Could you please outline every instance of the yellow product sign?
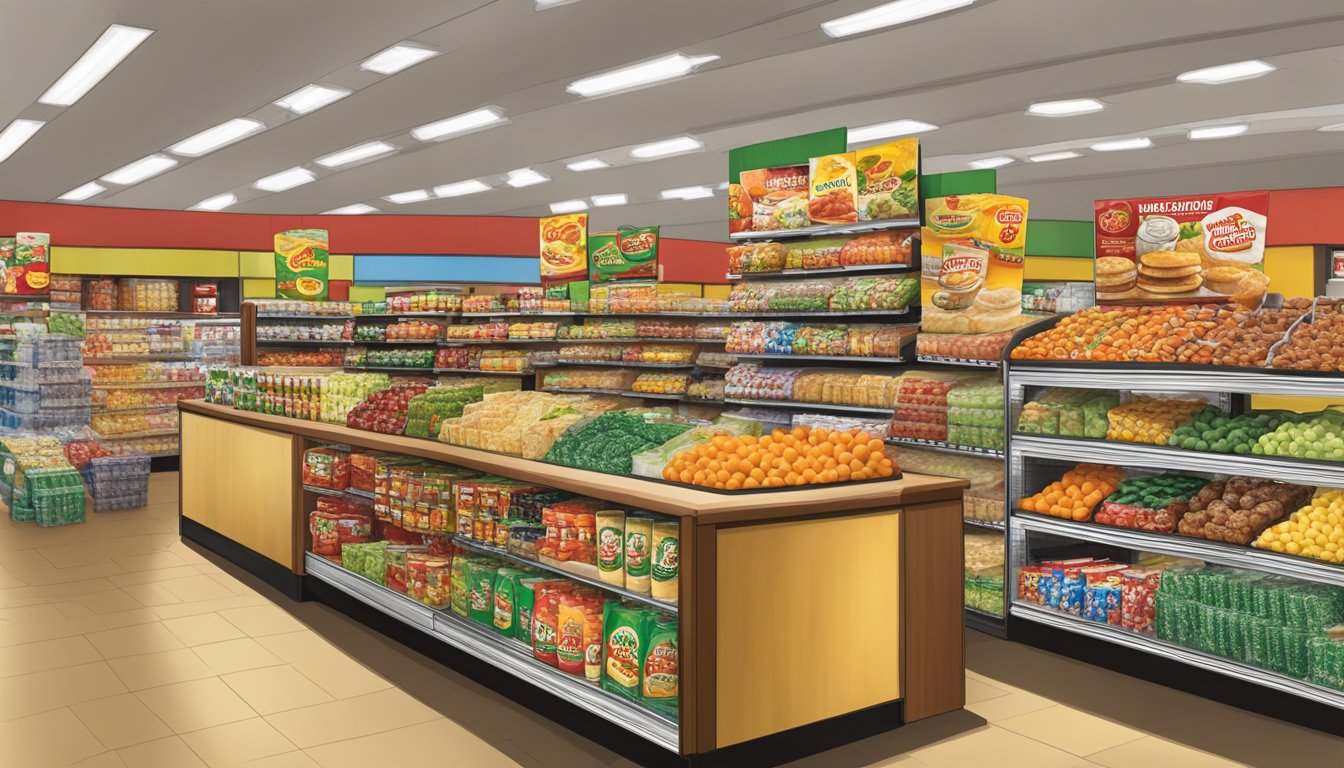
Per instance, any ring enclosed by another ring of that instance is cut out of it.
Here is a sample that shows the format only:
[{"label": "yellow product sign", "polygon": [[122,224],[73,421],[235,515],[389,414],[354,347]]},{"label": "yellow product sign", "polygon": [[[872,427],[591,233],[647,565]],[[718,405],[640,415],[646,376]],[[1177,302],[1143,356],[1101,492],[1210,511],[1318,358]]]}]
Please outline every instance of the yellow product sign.
[{"label": "yellow product sign", "polygon": [[1009,330],[1021,324],[1021,298],[1028,203],[1025,199],[993,194],[972,194],[931,199],[925,202],[925,222],[922,229],[921,292],[923,308],[923,330],[927,332],[995,332]]},{"label": "yellow product sign", "polygon": [[540,273],[544,283],[561,283],[585,279],[588,275],[587,248],[587,214],[567,214],[558,216],[544,217],[539,220],[540,238]]},{"label": "yellow product sign", "polygon": [[918,216],[919,198],[919,139],[909,138],[886,143],[854,152],[859,192],[859,214],[861,220],[877,220]]},{"label": "yellow product sign", "polygon": [[820,224],[837,224],[854,223],[858,221],[858,194],[854,153],[843,153],[810,159],[808,215],[811,221]]},{"label": "yellow product sign", "polygon": [[276,274],[276,297],[283,298],[318,301],[326,300],[328,295],[329,265],[328,234],[326,230],[311,229],[307,230],[292,230],[276,234],[274,238],[274,246]]}]

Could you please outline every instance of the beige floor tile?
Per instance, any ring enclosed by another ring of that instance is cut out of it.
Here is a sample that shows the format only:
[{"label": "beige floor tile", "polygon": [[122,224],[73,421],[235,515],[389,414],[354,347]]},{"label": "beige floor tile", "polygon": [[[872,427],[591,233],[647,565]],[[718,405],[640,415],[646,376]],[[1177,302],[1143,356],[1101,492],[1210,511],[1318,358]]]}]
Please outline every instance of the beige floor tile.
[{"label": "beige floor tile", "polygon": [[74,636],[102,630],[106,627],[96,615],[73,619],[67,617],[51,604],[40,604],[28,607],[36,610],[30,613],[16,614],[0,619],[0,647],[5,647]]},{"label": "beige floor tile", "polygon": [[972,766],[992,766],[996,768],[1073,768],[1079,761],[1077,756],[993,725],[986,726],[912,751],[910,756],[931,768],[968,768]]},{"label": "beige floor tile", "polygon": [[81,635],[7,647],[0,652],[0,678],[33,673],[45,670],[99,661],[103,658],[94,647]]},{"label": "beige floor tile", "polygon": [[441,719],[438,713],[401,691],[390,689],[374,693],[269,715],[266,719],[282,733],[301,748],[306,749],[321,744],[379,733],[408,725]]},{"label": "beige floor tile", "polygon": [[198,615],[254,606],[269,605],[269,601],[257,593],[249,596],[233,596],[225,598],[192,602],[178,602],[153,606],[156,613],[164,619]]},{"label": "beige floor tile", "polygon": [[101,754],[107,750],[68,708],[58,708],[50,711],[0,723],[0,764],[16,767],[63,766]]},{"label": "beige floor tile", "polygon": [[23,549],[8,551],[0,550],[0,565],[11,572],[30,570],[48,569],[54,566],[36,549]]},{"label": "beige floor tile", "polygon": [[87,635],[91,643],[107,658],[145,654],[181,648],[185,645],[162,623],[146,623],[91,633]]},{"label": "beige floor tile", "polygon": [[81,762],[70,764],[69,768],[126,768],[126,764],[115,751],[110,751],[79,761]]},{"label": "beige floor tile", "polygon": [[391,687],[391,683],[352,659],[316,634],[308,630],[286,633],[257,638],[257,642],[297,669],[336,698],[348,698],[374,692]]},{"label": "beige floor tile", "polygon": [[223,675],[221,679],[259,713],[265,715],[333,701],[333,697],[320,687],[292,667],[287,665],[244,671]]},{"label": "beige floor tile", "polygon": [[219,611],[221,616],[250,636],[259,637],[297,631],[306,628],[303,624],[281,609],[272,605],[264,605]]},{"label": "beige floor tile", "polygon": [[127,688],[134,691],[157,687],[169,684],[214,677],[215,673],[190,649],[183,649],[111,659],[108,663]]},{"label": "beige floor tile", "polygon": [[188,565],[149,570],[129,572],[107,577],[110,582],[120,587],[132,585],[165,581],[172,579],[193,576],[199,573],[194,566]]},{"label": "beige floor tile", "polygon": [[174,736],[121,749],[117,751],[127,768],[209,768],[178,736]]},{"label": "beige floor tile", "polygon": [[261,718],[253,718],[184,734],[180,737],[209,767],[232,766],[257,759],[294,751],[296,747]]},{"label": "beige floor tile", "polygon": [[502,752],[449,721],[440,719],[432,722],[409,726],[377,734],[322,745],[305,749],[324,768],[364,768],[370,765],[428,765],[443,760],[445,755],[451,755],[453,764],[481,768],[517,768],[520,764],[506,756]]},{"label": "beige floor tile", "polygon": [[196,575],[168,580],[156,583],[178,598],[181,602],[196,602],[229,598],[236,596],[234,592],[228,589],[208,576],[197,573]]},{"label": "beige floor tile", "polygon": [[174,735],[171,730],[133,694],[128,693],[71,705],[71,709],[106,748],[113,750]]},{"label": "beige floor tile", "polygon": [[14,575],[21,579],[26,583],[33,586],[65,584],[105,577],[122,572],[119,566],[109,560],[102,562],[65,568],[47,568],[39,570],[21,571],[15,570]]},{"label": "beige floor tile", "polygon": [[1156,768],[1167,766],[1178,766],[1182,768],[1235,768],[1246,764],[1231,761],[1219,756],[1157,737],[1146,737],[1089,755],[1090,762],[1111,768],[1130,768],[1134,766],[1149,766]]},{"label": "beige floor tile", "polygon": [[1066,706],[1053,706],[998,721],[998,726],[1061,749],[1081,757],[1144,737],[1145,732]]},{"label": "beige floor tile", "polygon": [[966,681],[966,701],[968,704],[987,700],[1007,695],[1009,692],[1003,688],[973,679],[968,678]]},{"label": "beige floor tile", "polygon": [[84,606],[95,614],[102,615],[144,608],[144,606],[130,594],[119,588],[103,590],[76,595],[72,595],[69,599]]},{"label": "beige floor tile", "polygon": [[966,709],[994,724],[1008,718],[1055,706],[1059,703],[1031,693],[1014,689],[1006,695],[967,704]]},{"label": "beige floor tile", "polygon": [[243,633],[215,613],[201,615],[176,618],[163,620],[163,625],[187,646],[193,646],[235,639],[243,637]]},{"label": "beige floor tile", "polygon": [[217,675],[279,665],[284,663],[282,659],[273,654],[252,638],[243,637],[236,639],[194,646],[192,650]]},{"label": "beige floor tile", "polygon": [[0,685],[0,720],[10,720],[73,704],[126,692],[126,688],[105,662],[94,662],[6,678]]},{"label": "beige floor tile", "polygon": [[126,555],[112,559],[123,571],[130,572],[146,571],[187,566],[186,560],[174,553],[162,551],[140,554]]},{"label": "beige floor tile", "polygon": [[220,680],[214,677],[152,688],[135,692],[141,701],[179,734],[256,717],[257,713]]},{"label": "beige floor tile", "polygon": [[100,614],[99,617],[109,630],[138,624],[157,622],[161,619],[152,609],[145,607],[105,614]]},{"label": "beige floor tile", "polygon": [[239,764],[238,768],[323,768],[303,751],[293,751]]},{"label": "beige floor tile", "polygon": [[97,578],[55,583],[30,587],[31,594],[45,601],[66,600],[87,595],[94,592],[109,591],[116,588],[109,578]]},{"label": "beige floor tile", "polygon": [[151,607],[168,605],[183,602],[180,598],[161,585],[165,582],[157,581],[152,582],[136,583],[122,585],[121,588],[143,605]]}]

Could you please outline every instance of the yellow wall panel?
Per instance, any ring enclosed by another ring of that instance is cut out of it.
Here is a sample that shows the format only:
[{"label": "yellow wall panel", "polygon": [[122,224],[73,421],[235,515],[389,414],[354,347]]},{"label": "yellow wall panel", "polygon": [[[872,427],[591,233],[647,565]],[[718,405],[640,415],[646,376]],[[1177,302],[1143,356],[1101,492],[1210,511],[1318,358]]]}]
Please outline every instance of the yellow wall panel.
[{"label": "yellow wall panel", "polygon": [[731,285],[726,285],[706,284],[704,287],[704,297],[709,299],[722,300],[727,300],[731,291]]},{"label": "yellow wall panel", "polygon": [[243,281],[243,298],[248,299],[257,299],[274,298],[276,293],[275,288],[275,280],[269,278],[265,279],[259,278],[245,278]]},{"label": "yellow wall panel", "polygon": [[51,258],[51,271],[58,274],[225,278],[239,276],[239,253],[235,251],[175,249],[98,248],[53,246]]},{"label": "yellow wall panel", "polygon": [[334,280],[344,280],[348,281],[353,280],[353,255],[347,254],[331,254],[329,262],[329,279]]},{"label": "yellow wall panel", "polygon": [[1087,258],[1028,256],[1025,261],[1024,280],[1085,281],[1093,281],[1093,259]]},{"label": "yellow wall panel", "polygon": [[1266,274],[1271,278],[1270,290],[1282,294],[1286,297],[1314,297],[1316,283],[1314,249],[1310,246],[1266,247],[1264,266]]},{"label": "yellow wall panel", "polygon": [[383,287],[375,286],[351,285],[349,289],[349,300],[353,302],[372,302],[381,301],[386,298],[386,292]]},{"label": "yellow wall panel", "polygon": [[239,255],[239,273],[242,278],[267,278],[274,279],[275,273],[274,252],[241,251]]}]

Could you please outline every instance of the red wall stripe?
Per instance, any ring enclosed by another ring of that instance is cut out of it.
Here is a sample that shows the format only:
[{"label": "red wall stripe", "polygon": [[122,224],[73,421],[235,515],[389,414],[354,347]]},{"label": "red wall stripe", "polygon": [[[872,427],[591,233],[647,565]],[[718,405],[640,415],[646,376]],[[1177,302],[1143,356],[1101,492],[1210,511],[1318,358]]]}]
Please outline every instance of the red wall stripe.
[{"label": "red wall stripe", "polygon": [[1344,245],[1344,187],[1306,189],[1272,190],[1269,197],[1268,226],[1266,234],[1267,246],[1315,245]]}]

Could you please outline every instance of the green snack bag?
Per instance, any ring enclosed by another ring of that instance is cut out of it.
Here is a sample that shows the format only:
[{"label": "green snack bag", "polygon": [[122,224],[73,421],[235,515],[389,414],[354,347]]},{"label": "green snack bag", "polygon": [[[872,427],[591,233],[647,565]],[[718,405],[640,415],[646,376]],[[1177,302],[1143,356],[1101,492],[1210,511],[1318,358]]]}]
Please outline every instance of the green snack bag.
[{"label": "green snack bag", "polygon": [[276,280],[276,297],[312,301],[325,301],[328,297],[329,254],[328,249],[328,231],[319,229],[287,230],[275,235],[274,244]]},{"label": "green snack bag", "polygon": [[347,570],[378,584],[383,584],[385,569],[384,559],[387,541],[346,544],[341,545],[342,559],[342,566]]},{"label": "green snack bag", "polygon": [[450,607],[453,612],[463,617],[468,617],[468,593],[466,569],[467,558],[459,556],[453,558],[450,574]]},{"label": "green snack bag", "polygon": [[523,572],[510,568],[500,568],[497,572],[493,588],[493,625],[496,630],[505,635],[512,635],[516,633],[518,595],[520,591],[519,580],[523,576]]},{"label": "green snack bag", "polygon": [[605,662],[601,681],[603,689],[637,701],[641,701],[641,668],[644,651],[648,642],[649,615],[644,609],[610,600],[604,607],[603,633]]},{"label": "green snack bag", "polygon": [[467,618],[486,626],[492,626],[494,617],[493,590],[496,572],[496,567],[487,560],[468,560],[465,567],[467,594]]},{"label": "green snack bag", "polygon": [[649,708],[674,719],[677,717],[679,698],[678,622],[675,618],[667,616],[654,616],[649,634],[647,650],[642,659],[642,680],[641,691],[644,702]]},{"label": "green snack bag", "polygon": [[536,585],[542,582],[543,578],[525,577],[520,576],[516,581],[515,602],[516,606],[515,615],[515,638],[530,646],[532,642],[532,619],[536,596]]}]

